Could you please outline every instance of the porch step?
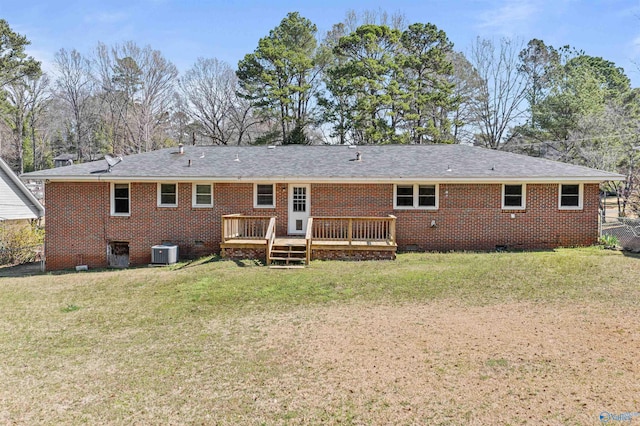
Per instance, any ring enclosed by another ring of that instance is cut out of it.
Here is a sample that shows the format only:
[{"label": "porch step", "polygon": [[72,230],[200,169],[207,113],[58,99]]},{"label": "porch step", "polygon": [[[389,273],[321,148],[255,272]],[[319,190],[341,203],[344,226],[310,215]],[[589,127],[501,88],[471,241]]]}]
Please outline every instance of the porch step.
[{"label": "porch step", "polygon": [[306,254],[306,250],[290,250],[274,249],[270,252],[273,254]]},{"label": "porch step", "polygon": [[272,269],[303,269],[306,267],[303,265],[270,265],[269,268]]},{"label": "porch step", "polygon": [[269,266],[273,268],[287,268],[295,266],[297,268],[303,268],[306,261],[306,242],[303,240],[296,240],[286,239],[284,240],[276,241],[273,246],[270,253],[270,261],[276,263]]},{"label": "porch step", "polygon": [[306,261],[306,258],[300,257],[291,257],[275,256],[271,256],[271,260],[274,261]]}]

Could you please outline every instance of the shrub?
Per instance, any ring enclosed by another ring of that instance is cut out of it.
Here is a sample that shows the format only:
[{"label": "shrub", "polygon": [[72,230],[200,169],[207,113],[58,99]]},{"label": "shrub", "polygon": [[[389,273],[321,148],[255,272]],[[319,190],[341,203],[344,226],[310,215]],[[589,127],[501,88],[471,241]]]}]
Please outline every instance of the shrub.
[{"label": "shrub", "polygon": [[619,244],[619,240],[616,236],[608,234],[603,234],[600,238],[600,243],[603,245],[607,248],[613,248],[618,246]]},{"label": "shrub", "polygon": [[32,224],[22,225],[12,225],[2,224],[0,227],[0,264],[4,265],[9,264],[20,264],[35,261],[37,257],[38,252],[41,251],[44,240],[44,229]]}]

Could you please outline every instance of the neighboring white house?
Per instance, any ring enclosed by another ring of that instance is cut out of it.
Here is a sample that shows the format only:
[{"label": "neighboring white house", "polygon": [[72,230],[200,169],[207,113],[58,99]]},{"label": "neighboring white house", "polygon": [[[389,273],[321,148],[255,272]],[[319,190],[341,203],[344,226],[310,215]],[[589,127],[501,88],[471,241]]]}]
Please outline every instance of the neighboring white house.
[{"label": "neighboring white house", "polygon": [[35,197],[4,161],[0,158],[0,222],[38,219],[44,216],[44,208]]}]

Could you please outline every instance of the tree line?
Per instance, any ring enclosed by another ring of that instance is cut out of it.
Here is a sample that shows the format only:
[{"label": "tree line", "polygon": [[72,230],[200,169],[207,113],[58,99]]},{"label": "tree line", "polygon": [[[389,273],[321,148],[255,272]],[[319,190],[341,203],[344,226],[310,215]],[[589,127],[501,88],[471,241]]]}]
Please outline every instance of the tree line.
[{"label": "tree line", "polygon": [[624,173],[628,181],[610,189],[622,195],[622,203],[628,202],[635,188],[640,106],[639,95],[622,68],[607,60],[569,46],[553,47],[536,38],[525,44],[513,39],[476,39],[467,53],[456,51],[444,31],[429,23],[409,23],[404,15],[370,11],[359,14],[352,11],[325,34],[319,34],[315,23],[292,11],[234,67],[215,58],[200,58],[182,74],[159,50],[129,42],[110,46],[100,43],[90,53],[61,49],[54,56],[54,71],[49,75],[41,71],[39,63],[25,54],[28,38],[13,31],[5,20],[0,21],[0,154],[18,173],[50,167],[56,154],[71,153],[78,162],[95,160],[107,153],[129,155],[181,143],[202,145],[291,144],[413,144],[462,143],[524,153]]}]

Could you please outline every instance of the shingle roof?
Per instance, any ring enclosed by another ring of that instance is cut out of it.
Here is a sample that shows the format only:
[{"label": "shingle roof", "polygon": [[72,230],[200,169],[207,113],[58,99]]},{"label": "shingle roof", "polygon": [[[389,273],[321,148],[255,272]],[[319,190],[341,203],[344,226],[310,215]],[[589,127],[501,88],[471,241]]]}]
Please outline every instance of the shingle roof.
[{"label": "shingle roof", "polygon": [[[393,145],[359,146],[354,149],[346,146],[294,146],[273,147],[257,146],[185,146],[181,155],[176,147],[127,156],[108,173],[105,160],[28,173],[22,177],[32,179],[71,180],[177,180],[246,181],[273,180],[284,181],[397,181],[401,180],[491,182],[516,181],[589,181],[622,180],[624,176],[575,165],[499,151],[462,145]],[[357,152],[361,153],[361,161],[355,161]]]},{"label": "shingle roof", "polygon": [[26,187],[11,170],[7,164],[0,158],[0,221],[7,220],[36,219],[44,216],[44,209],[42,206]]}]

